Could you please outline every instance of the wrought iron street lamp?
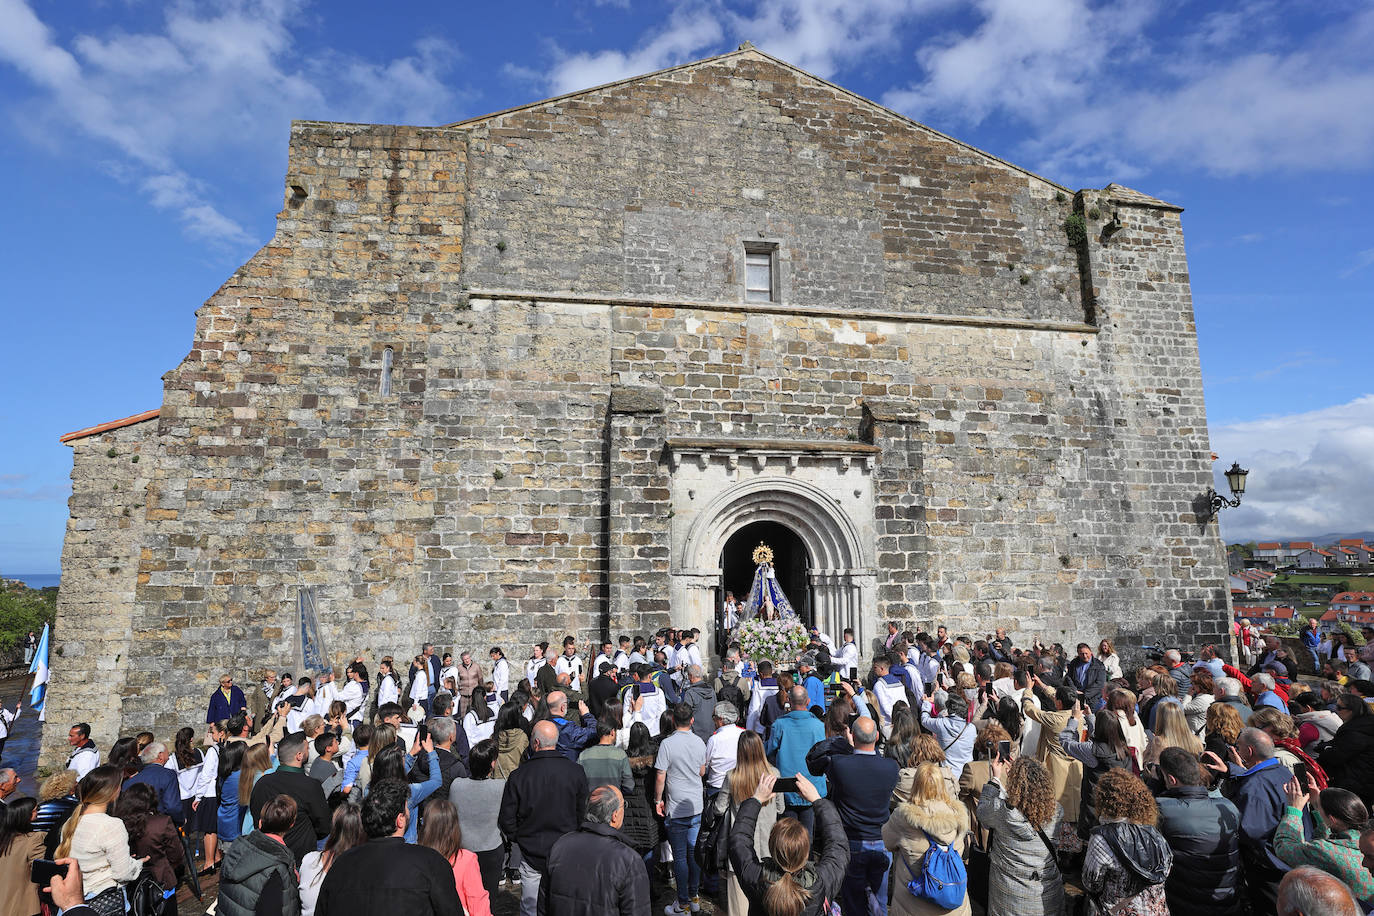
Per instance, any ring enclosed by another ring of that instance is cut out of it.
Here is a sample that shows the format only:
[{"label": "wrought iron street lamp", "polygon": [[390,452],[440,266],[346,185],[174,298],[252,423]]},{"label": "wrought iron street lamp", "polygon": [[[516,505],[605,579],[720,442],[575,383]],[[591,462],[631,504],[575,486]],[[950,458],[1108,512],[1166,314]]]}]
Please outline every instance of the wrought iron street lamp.
[{"label": "wrought iron street lamp", "polygon": [[1213,488],[1208,490],[1209,512],[1208,519],[1214,518],[1223,508],[1239,506],[1246,487],[1246,479],[1249,471],[1240,467],[1238,462],[1233,462],[1233,466],[1224,473],[1234,499],[1228,499]]}]

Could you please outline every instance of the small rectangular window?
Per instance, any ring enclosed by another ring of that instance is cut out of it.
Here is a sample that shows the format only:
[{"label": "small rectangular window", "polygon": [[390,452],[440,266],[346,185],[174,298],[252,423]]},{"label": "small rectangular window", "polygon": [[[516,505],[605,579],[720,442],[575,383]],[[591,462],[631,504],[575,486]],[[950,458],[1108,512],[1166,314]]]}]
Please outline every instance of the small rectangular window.
[{"label": "small rectangular window", "polygon": [[772,302],[777,300],[776,291],[775,248],[747,247],[745,252],[746,282],[746,301]]}]

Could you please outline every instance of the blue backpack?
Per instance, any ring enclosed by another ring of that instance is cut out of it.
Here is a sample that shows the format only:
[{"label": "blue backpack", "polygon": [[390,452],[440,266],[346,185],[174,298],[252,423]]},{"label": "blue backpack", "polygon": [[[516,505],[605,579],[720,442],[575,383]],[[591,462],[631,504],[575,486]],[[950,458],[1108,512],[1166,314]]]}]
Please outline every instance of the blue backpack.
[{"label": "blue backpack", "polygon": [[916,897],[928,900],[940,908],[946,910],[955,909],[964,903],[967,893],[967,874],[965,865],[959,854],[954,851],[953,844],[943,845],[934,840],[929,834],[922,831],[929,845],[921,864],[921,872],[918,877],[907,862],[907,869],[912,878],[907,884],[908,891]]}]

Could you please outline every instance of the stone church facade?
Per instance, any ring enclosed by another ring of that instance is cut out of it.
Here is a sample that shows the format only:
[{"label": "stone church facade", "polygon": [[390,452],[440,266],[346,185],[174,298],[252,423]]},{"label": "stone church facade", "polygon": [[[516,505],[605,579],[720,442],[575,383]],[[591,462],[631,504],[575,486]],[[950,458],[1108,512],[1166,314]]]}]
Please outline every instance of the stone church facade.
[{"label": "stone church facade", "polygon": [[292,124],[284,206],[273,238],[199,309],[189,355],[167,374],[159,410],[71,434],[75,462],[51,686],[49,755],[71,722],[90,717],[102,748],[119,732],[199,723],[219,672],[283,665],[295,652],[299,593],[310,587],[331,659],[417,652],[421,641],[525,657],[530,640],[644,633],[669,623],[710,627],[722,591],[757,540],[778,541],[790,594],[829,633],[851,626],[867,652],[888,620],[981,634],[1000,624],[1024,640],[1221,643],[1229,632],[1225,557],[1215,530],[1199,513],[1212,469],[1179,208],[1118,186],[1075,192],[929,129],[746,46],[731,54],[448,126],[434,128],[303,122]]}]

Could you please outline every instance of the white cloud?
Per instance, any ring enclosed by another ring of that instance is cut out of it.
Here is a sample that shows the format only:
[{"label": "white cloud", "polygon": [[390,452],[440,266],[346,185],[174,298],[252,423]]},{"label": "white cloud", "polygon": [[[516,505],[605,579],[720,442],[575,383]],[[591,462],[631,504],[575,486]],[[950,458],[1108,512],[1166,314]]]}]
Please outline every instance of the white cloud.
[{"label": "white cloud", "polygon": [[456,96],[443,80],[456,54],[449,44],[433,37],[419,42],[412,53],[380,62],[325,49],[302,49],[294,40],[306,18],[306,0],[229,0],[217,3],[192,1],[169,4],[158,28],[137,34],[113,29],[100,34],[82,34],[63,45],[25,0],[0,0],[0,62],[12,65],[29,79],[35,92],[28,98],[9,100],[28,137],[70,149],[73,129],[109,148],[116,156],[106,171],[140,188],[153,206],[175,214],[189,234],[236,249],[248,244],[251,236],[215,201],[215,189],[193,176],[192,160],[202,165],[208,157],[240,157],[253,162],[277,161],[290,119],[309,118],[434,123],[451,119]]},{"label": "white cloud", "polygon": [[840,66],[863,60],[874,52],[899,48],[902,40],[902,27],[919,15],[953,5],[951,0],[775,0],[756,5],[753,15],[725,13],[731,34],[747,39],[769,53],[823,77],[830,77]]},{"label": "white cloud", "polygon": [[1356,253],[1354,263],[1347,269],[1342,271],[1340,275],[1342,279],[1348,278],[1358,272],[1374,264],[1374,248],[1368,248],[1360,251]]},{"label": "white cloud", "polygon": [[1241,507],[1221,513],[1223,536],[1228,542],[1369,529],[1374,518],[1374,489],[1367,484],[1374,479],[1374,393],[1344,404],[1302,413],[1230,424],[1211,431],[1211,448],[1223,458],[1217,462],[1218,491],[1227,492],[1220,472],[1237,460],[1251,471]]},{"label": "white cloud", "polygon": [[[752,11],[739,11],[718,0],[686,0],[673,6],[665,24],[646,33],[631,51],[615,49],[567,54],[555,49],[555,63],[542,80],[547,90],[558,95],[642,74],[724,51],[747,39],[768,53],[827,78],[842,66],[864,60],[877,51],[894,51],[901,45],[901,28],[918,15],[956,5],[954,0],[782,0],[752,4]],[[528,77],[528,68],[508,65],[507,72],[516,77]]]},{"label": "white cloud", "polygon": [[[1129,177],[1159,163],[1193,165],[1221,174],[1368,166],[1374,159],[1374,79],[1374,12],[1366,3],[1345,16],[1339,6],[1325,11],[1336,21],[1305,36],[1274,21],[1275,6],[1253,2],[1242,9],[1205,17],[1183,37],[1151,38],[1153,28],[1179,25],[1161,20],[1161,13],[1178,10],[1155,0],[977,0],[980,23],[970,32],[934,40],[916,53],[922,77],[883,96],[886,103],[917,118],[972,125],[994,116],[1030,127],[1037,139],[1027,144],[1027,153],[1040,158],[1042,171]],[[1277,35],[1291,36],[1291,44],[1281,49],[1270,46]]]},{"label": "white cloud", "polygon": [[676,7],[663,27],[650,35],[632,51],[606,50],[568,55],[557,51],[558,58],[547,78],[549,89],[555,95],[576,91],[680,64],[701,55],[704,50],[719,44],[724,36],[715,11],[710,5],[690,3]]}]

